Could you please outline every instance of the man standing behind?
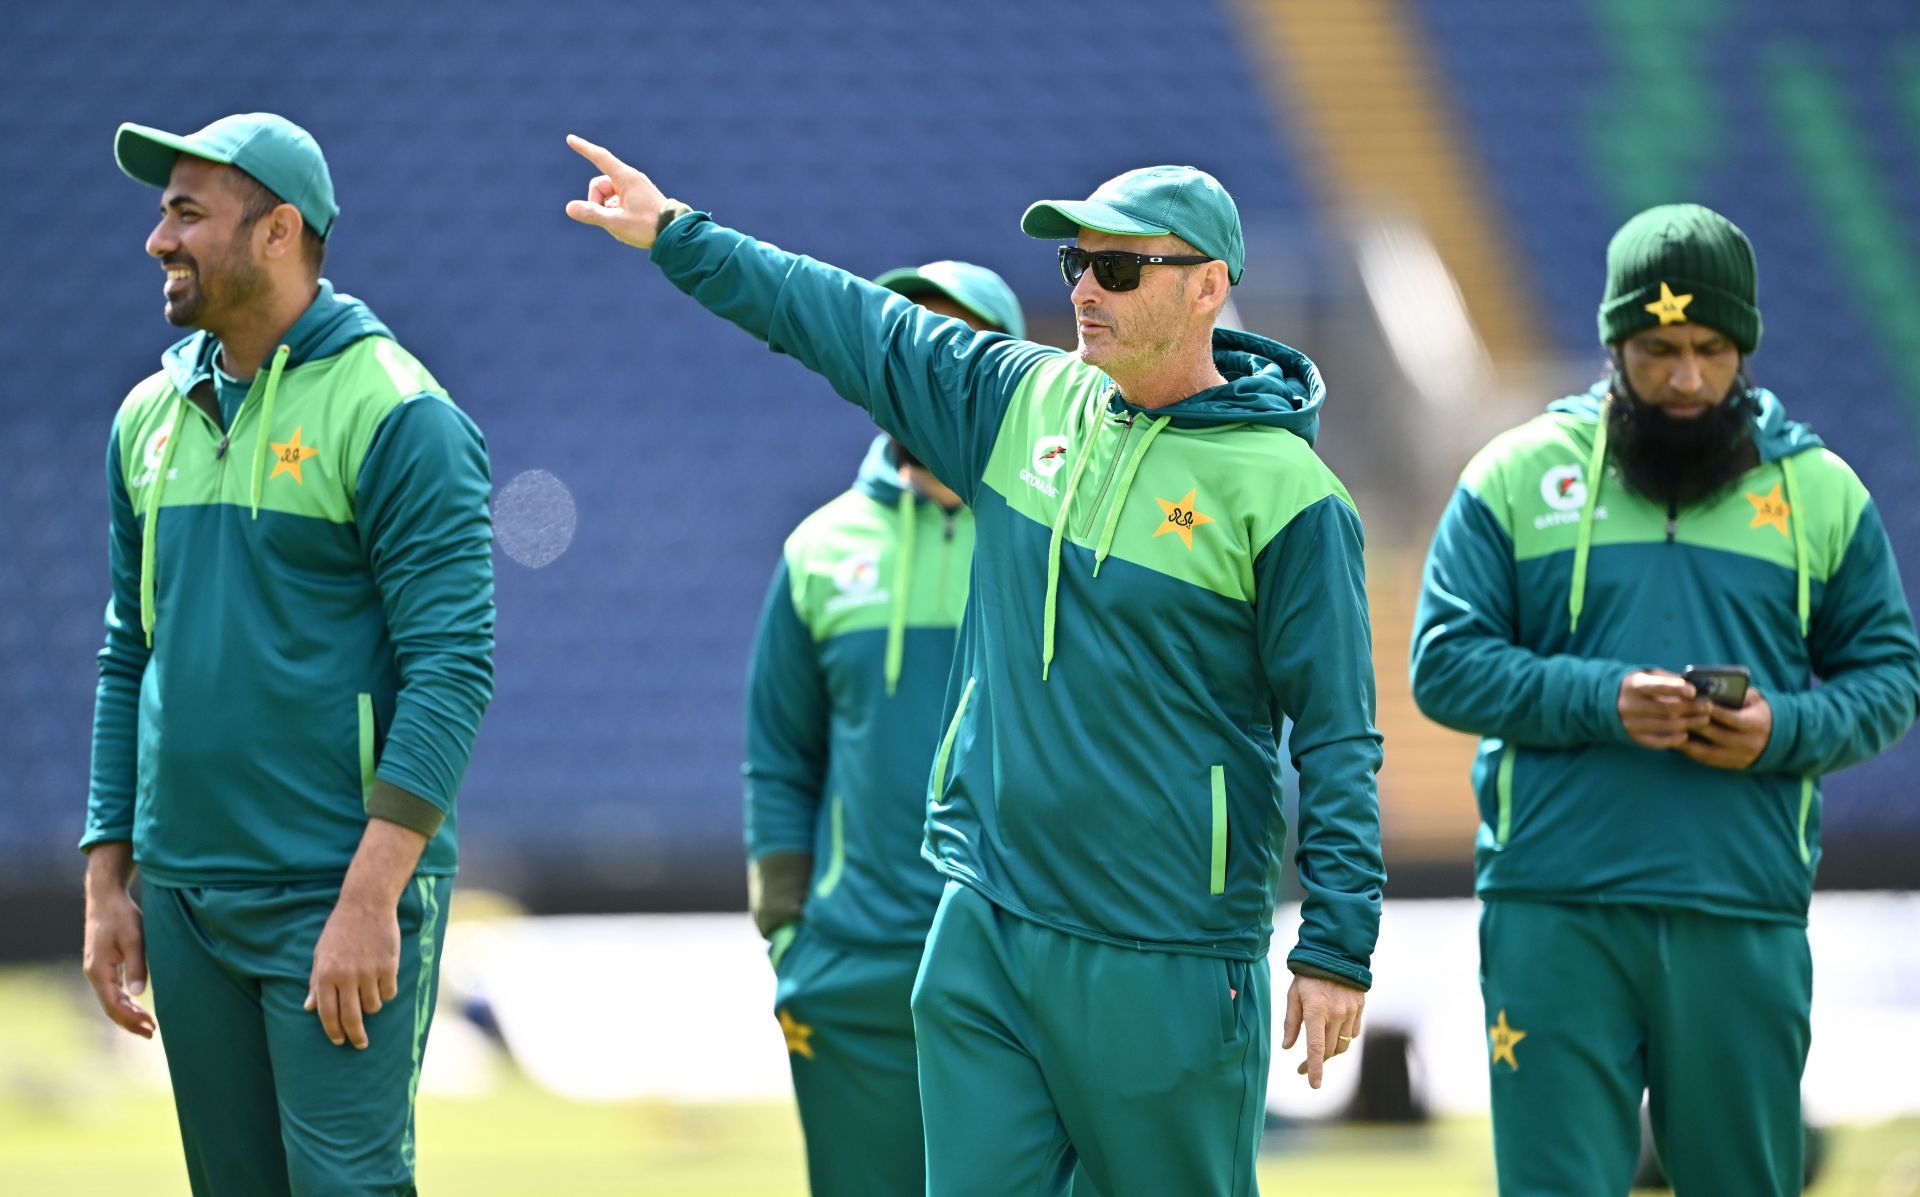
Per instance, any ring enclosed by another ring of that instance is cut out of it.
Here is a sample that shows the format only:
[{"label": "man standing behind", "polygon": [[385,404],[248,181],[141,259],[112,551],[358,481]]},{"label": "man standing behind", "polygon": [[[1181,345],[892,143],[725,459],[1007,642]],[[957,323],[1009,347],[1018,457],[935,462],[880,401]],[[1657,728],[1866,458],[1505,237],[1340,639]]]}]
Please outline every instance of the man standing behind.
[{"label": "man standing behind", "polygon": [[[190,1180],[196,1195],[413,1193],[413,1100],[431,1015],[456,847],[453,803],[491,687],[492,605],[487,453],[478,430],[363,304],[337,292],[319,273],[337,208],[325,158],[311,136],[282,117],[257,113],[226,117],[187,137],[124,124],[115,138],[116,161],[133,179],[163,189],[160,219],[146,245],[164,271],[167,321],[193,330],[121,404],[107,448],[111,590],[96,707],[87,827],[85,970],[109,1018],[148,1038],[155,1022],[135,1001],[150,967]],[[144,911],[128,895],[135,866],[143,877]]]},{"label": "man standing behind", "polygon": [[[1641,1094],[1649,1090],[1655,1142],[1677,1193],[1799,1194],[1803,1177],[1799,1083],[1808,1048],[1811,977],[1805,923],[1819,850],[1819,777],[1870,758],[1904,734],[1920,705],[1920,648],[1880,517],[1859,478],[1742,369],[1761,338],[1753,248],[1737,226],[1699,205],[1664,205],[1636,215],[1611,240],[1599,330],[1612,356],[1611,377],[1494,441],[1469,464],[1433,541],[1412,645],[1413,694],[1431,719],[1483,737],[1473,775],[1483,821],[1476,850],[1497,1163],[1502,1193],[1624,1195],[1634,1172]],[[1707,663],[1745,666],[1751,678],[1740,701],[1714,702],[1674,670]]]},{"label": "man standing behind", "polygon": [[[770,939],[778,983],[776,1011],[787,1042],[814,1197],[888,1197],[925,1191],[925,1152],[909,998],[944,878],[919,854],[926,814],[926,782],[941,729],[942,705],[967,592],[974,535],[973,518],[956,495],[890,436],[872,444],[852,489],[807,518],[788,539],[761,616],[748,678],[746,823],[750,903],[757,928]],[[1019,302],[997,274],[975,265],[944,261],[886,273],[876,282],[973,328],[1025,336]]]},{"label": "man standing behind", "polygon": [[822,373],[957,491],[976,517],[974,573],[946,708],[953,713],[933,762],[926,852],[947,878],[912,999],[932,1196],[1059,1193],[1077,1159],[1105,1197],[1252,1193],[1269,1057],[1268,950],[1282,843],[1276,729],[1287,716],[1301,781],[1299,873],[1306,893],[1284,1044],[1306,1027],[1310,1081],[1358,1033],[1383,884],[1374,775],[1379,763],[1359,521],[1342,487],[1311,451],[1324,391],[1312,362],[1276,341],[1213,327],[1244,259],[1238,211],[1216,179],[1190,167],[1147,167],[1108,181],[1087,201],[1042,201],[1021,222],[1030,235],[1076,242],[1058,251],[1079,322],[1075,355],[967,327],[827,265],[752,240],[674,202],[610,152],[576,138],[570,143],[604,172],[567,212],[638,248],[694,299]]}]

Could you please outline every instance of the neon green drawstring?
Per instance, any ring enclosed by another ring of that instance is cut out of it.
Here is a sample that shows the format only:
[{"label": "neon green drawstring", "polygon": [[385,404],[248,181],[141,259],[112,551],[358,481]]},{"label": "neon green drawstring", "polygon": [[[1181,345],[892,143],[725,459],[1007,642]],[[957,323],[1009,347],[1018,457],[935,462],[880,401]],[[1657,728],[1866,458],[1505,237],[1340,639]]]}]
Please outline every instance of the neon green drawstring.
[{"label": "neon green drawstring", "polygon": [[1577,534],[1572,578],[1568,602],[1570,618],[1569,634],[1576,632],[1584,602],[1588,562],[1592,543],[1593,525],[1602,479],[1608,440],[1609,414],[1613,398],[1610,394],[1602,408],[1587,472],[1587,495],[1583,505]]},{"label": "neon green drawstring", "polygon": [[1149,422],[1148,428],[1135,450],[1120,478],[1116,495],[1110,507],[1096,551],[1093,576],[1097,577],[1102,563],[1108,554],[1117,524],[1118,516],[1124,504],[1134,478],[1151,442],[1170,421],[1171,417],[1163,416]]},{"label": "neon green drawstring", "polygon": [[187,397],[181,392],[158,466],[149,485],[142,534],[142,548],[140,570],[140,619],[147,647],[151,649],[156,618],[156,585],[157,526],[162,488],[170,469],[174,451],[183,432],[188,413],[186,409]]},{"label": "neon green drawstring", "polygon": [[912,571],[916,517],[914,490],[903,485],[897,507],[899,527],[895,549],[896,559],[891,595],[888,632],[885,656],[885,691],[890,698],[894,695],[902,667],[904,651],[904,636]]},{"label": "neon green drawstring", "polygon": [[1103,396],[1097,394],[1090,397],[1082,413],[1087,422],[1087,427],[1051,530],[1043,621],[1043,651],[1042,680],[1047,681],[1054,648],[1060,554],[1060,548],[1071,504],[1090,456],[1090,449],[1099,427],[1098,407]]},{"label": "neon green drawstring", "polygon": [[256,447],[251,480],[251,518],[257,520],[263,482],[262,471],[272,421],[273,409],[279,379],[284,365],[290,353],[290,347],[283,344],[277,350],[270,364],[263,397],[261,420],[256,435]]},{"label": "neon green drawstring", "polygon": [[1810,578],[1807,562],[1807,549],[1803,526],[1802,514],[1799,508],[1799,497],[1792,457],[1782,457],[1780,462],[1784,481],[1789,524],[1795,553],[1797,590],[1796,611],[1804,640],[1810,633]]}]

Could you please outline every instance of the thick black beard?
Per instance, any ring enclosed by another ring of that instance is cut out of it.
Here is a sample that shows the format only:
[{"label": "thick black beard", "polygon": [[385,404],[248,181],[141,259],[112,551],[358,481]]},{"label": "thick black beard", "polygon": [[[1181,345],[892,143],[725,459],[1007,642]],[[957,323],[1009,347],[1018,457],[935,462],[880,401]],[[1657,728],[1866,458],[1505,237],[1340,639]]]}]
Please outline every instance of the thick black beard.
[{"label": "thick black beard", "polygon": [[1609,453],[1618,463],[1626,486],[1643,496],[1676,508],[1693,505],[1718,496],[1758,463],[1758,452],[1753,439],[1751,385],[1743,374],[1737,378],[1725,399],[1694,419],[1674,418],[1656,405],[1646,403],[1633,390],[1624,373],[1616,365],[1611,382],[1613,400],[1608,409]]}]

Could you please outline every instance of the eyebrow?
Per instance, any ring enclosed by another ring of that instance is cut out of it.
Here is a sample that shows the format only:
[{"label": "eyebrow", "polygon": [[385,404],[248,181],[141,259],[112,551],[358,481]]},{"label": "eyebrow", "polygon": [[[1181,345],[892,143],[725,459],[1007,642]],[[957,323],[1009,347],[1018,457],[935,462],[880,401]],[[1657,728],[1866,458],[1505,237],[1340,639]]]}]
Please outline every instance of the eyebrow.
[{"label": "eyebrow", "polygon": [[182,194],[163,199],[159,209],[164,213],[172,208],[188,205],[199,206],[206,206],[190,195]]}]

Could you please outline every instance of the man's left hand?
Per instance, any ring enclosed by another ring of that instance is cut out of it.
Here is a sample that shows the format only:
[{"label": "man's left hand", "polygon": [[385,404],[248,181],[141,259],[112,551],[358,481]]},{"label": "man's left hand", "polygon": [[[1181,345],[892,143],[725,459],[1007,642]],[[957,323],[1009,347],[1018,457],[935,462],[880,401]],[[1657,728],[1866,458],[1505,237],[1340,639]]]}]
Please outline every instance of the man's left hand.
[{"label": "man's left hand", "polygon": [[303,1008],[317,1013],[327,1038],[336,1046],[349,1042],[358,1050],[369,1046],[363,1018],[376,1012],[396,994],[401,939],[396,907],[381,907],[344,892],[329,918],[315,948],[309,993]]},{"label": "man's left hand", "polygon": [[1359,1035],[1366,994],[1363,990],[1321,978],[1296,975],[1288,991],[1282,1050],[1290,1050],[1304,1029],[1308,1057],[1297,1068],[1297,1074],[1308,1077],[1310,1086],[1317,1089],[1321,1086],[1324,1061],[1346,1051]]},{"label": "man's left hand", "polygon": [[1759,757],[1769,742],[1772,724],[1771,707],[1756,687],[1749,686],[1742,706],[1735,708],[1714,705],[1710,711],[1710,722],[1676,749],[1693,760],[1712,767],[1735,771],[1748,769]]}]

